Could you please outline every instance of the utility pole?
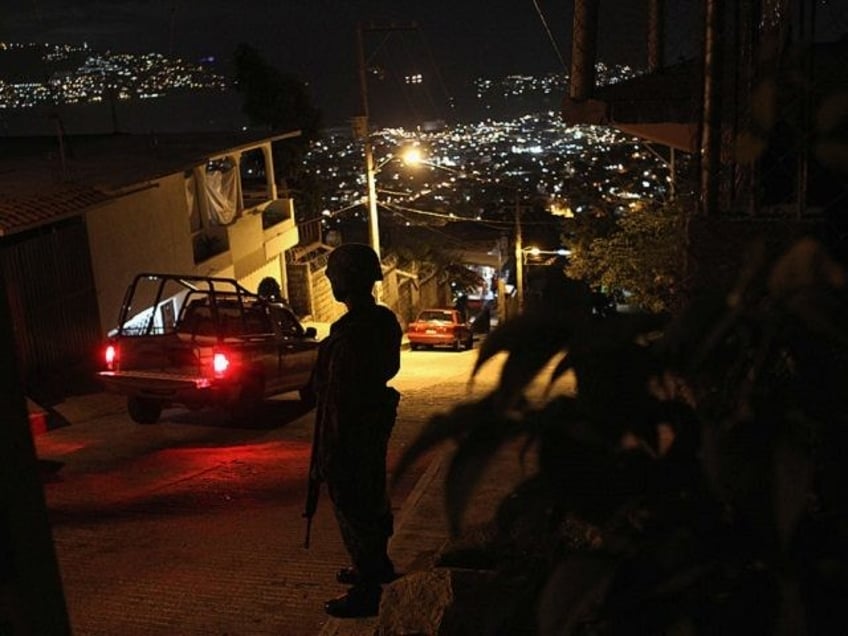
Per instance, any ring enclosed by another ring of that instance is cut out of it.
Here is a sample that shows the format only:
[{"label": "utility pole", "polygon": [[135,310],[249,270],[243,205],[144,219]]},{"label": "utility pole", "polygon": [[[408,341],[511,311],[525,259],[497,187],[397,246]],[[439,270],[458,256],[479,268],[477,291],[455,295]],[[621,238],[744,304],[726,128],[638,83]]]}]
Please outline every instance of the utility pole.
[{"label": "utility pole", "polygon": [[647,67],[648,73],[655,73],[661,70],[664,66],[663,53],[663,49],[665,41],[664,32],[665,0],[649,0],[648,17],[648,39],[647,46],[648,52]]},{"label": "utility pole", "polygon": [[812,129],[812,93],[809,83],[815,81],[815,53],[814,42],[816,15],[816,2],[801,3],[799,19],[800,42],[802,49],[801,63],[806,80],[800,100],[800,149],[798,155],[797,180],[796,193],[797,197],[796,218],[799,219],[805,215],[807,207],[810,153]]},{"label": "utility pole", "polygon": [[569,85],[569,97],[575,101],[582,102],[591,98],[594,91],[595,79],[595,69],[597,46],[597,28],[598,22],[599,0],[575,0],[574,4],[571,73]]},{"label": "utility pole", "polygon": [[516,286],[518,306],[518,315],[523,314],[524,308],[524,278],[523,245],[521,221],[521,209],[518,188],[515,192],[515,250],[516,272]]},{"label": "utility pole", "polygon": [[[416,24],[379,26],[359,24],[357,26],[357,54],[361,104],[361,116],[356,119],[356,134],[362,136],[365,162],[369,221],[369,238],[371,246],[382,262],[379,227],[379,221],[376,192],[375,169],[373,154],[373,149],[370,137],[369,108],[367,78],[367,67],[365,55],[364,36],[365,32],[380,31],[386,32],[412,30],[418,29]],[[378,280],[376,291],[378,301],[382,299],[382,286]]]},{"label": "utility pole", "polygon": [[358,122],[357,132],[362,135],[364,150],[367,187],[367,198],[369,213],[369,236],[371,246],[377,254],[378,258],[382,259],[379,232],[379,223],[376,196],[376,189],[373,150],[370,137],[369,122],[369,112],[367,82],[367,73],[364,49],[364,26],[360,23],[357,29],[357,52],[360,88],[361,108],[361,118]]},{"label": "utility pole", "polygon": [[703,216],[715,216],[719,206],[719,173],[721,166],[722,142],[722,121],[721,117],[722,101],[721,77],[722,73],[721,37],[723,26],[724,0],[706,0],[704,60],[703,109],[701,120],[700,157],[700,211]]}]

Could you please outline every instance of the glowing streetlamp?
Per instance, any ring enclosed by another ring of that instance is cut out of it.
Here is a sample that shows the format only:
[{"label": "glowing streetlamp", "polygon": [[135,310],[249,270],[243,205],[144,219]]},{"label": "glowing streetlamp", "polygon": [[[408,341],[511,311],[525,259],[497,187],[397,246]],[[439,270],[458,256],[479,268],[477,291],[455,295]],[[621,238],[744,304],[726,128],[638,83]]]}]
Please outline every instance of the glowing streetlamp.
[{"label": "glowing streetlamp", "polygon": [[410,145],[405,148],[401,154],[402,161],[407,164],[413,166],[426,163],[420,148],[416,145]]},{"label": "glowing streetlamp", "polygon": [[544,250],[536,246],[529,246],[523,250],[525,257],[530,256],[536,258],[543,255],[548,256],[569,256],[571,253],[570,249],[560,248],[556,250]]}]

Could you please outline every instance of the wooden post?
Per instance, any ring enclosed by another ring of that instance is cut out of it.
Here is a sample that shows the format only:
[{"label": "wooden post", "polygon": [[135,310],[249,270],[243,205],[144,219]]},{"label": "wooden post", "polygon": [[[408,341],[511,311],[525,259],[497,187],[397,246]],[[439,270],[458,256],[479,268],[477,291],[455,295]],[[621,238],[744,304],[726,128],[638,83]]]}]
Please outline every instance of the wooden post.
[{"label": "wooden post", "polygon": [[700,145],[700,168],[701,174],[700,193],[701,213],[707,216],[714,216],[718,211],[719,173],[721,165],[722,122],[721,113],[722,106],[721,85],[722,62],[721,55],[721,42],[724,4],[722,0],[707,0],[706,7],[704,53],[704,78],[702,127]]},{"label": "wooden post", "polygon": [[569,96],[575,101],[583,101],[591,97],[594,89],[595,77],[596,50],[598,15],[598,0],[575,0],[574,7],[572,38],[572,52],[570,86]]},{"label": "wooden post", "polygon": [[658,71],[663,68],[664,64],[663,54],[664,44],[664,0],[649,0],[648,20],[647,69],[648,73],[653,73]]}]

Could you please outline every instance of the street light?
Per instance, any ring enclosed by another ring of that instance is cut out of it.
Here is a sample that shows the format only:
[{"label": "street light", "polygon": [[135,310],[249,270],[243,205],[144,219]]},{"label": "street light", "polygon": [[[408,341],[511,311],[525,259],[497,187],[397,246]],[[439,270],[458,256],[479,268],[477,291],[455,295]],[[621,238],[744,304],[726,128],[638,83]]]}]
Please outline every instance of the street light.
[{"label": "street light", "polygon": [[[382,263],[382,256],[380,238],[378,208],[376,185],[376,175],[386,163],[397,158],[394,154],[390,153],[377,164],[374,159],[373,148],[368,130],[367,116],[359,116],[352,119],[354,134],[363,139],[364,156],[365,160],[367,193],[366,200],[368,209],[369,229],[369,243]],[[379,280],[376,285],[376,293],[378,301],[382,299],[382,287]],[[406,156],[402,153],[401,158]]]},{"label": "street light", "polygon": [[528,256],[537,257],[544,255],[547,256],[569,256],[571,253],[570,249],[560,248],[556,250],[544,250],[536,246],[529,246],[523,250],[525,258]]}]

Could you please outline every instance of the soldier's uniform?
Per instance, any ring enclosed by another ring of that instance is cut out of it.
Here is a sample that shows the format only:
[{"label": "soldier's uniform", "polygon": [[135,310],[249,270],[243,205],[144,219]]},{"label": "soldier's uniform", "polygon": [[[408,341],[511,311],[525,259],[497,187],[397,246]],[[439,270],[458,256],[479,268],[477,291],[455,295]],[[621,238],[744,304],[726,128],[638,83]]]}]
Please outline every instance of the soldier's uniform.
[{"label": "soldier's uniform", "polygon": [[[340,570],[338,580],[353,585],[346,596],[328,602],[327,611],[335,615],[365,615],[376,610],[382,583],[394,577],[394,567],[387,554],[387,544],[393,530],[393,521],[386,483],[386,452],[400,397],[387,383],[399,370],[402,332],[394,312],[368,298],[350,306],[348,312],[331,326],[329,336],[321,343],[312,384],[316,399],[317,453],[317,468],[328,489],[344,543],[352,562],[352,567]],[[355,271],[357,262],[343,263]]]}]

